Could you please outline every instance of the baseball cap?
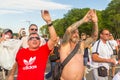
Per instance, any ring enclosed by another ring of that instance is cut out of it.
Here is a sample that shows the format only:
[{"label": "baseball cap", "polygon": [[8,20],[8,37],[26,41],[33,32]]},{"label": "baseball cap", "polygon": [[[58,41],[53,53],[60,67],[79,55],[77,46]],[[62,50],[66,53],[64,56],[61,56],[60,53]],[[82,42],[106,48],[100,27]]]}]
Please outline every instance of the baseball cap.
[{"label": "baseball cap", "polygon": [[13,33],[11,29],[4,29],[3,32],[5,34],[8,32],[10,32],[12,35]]}]

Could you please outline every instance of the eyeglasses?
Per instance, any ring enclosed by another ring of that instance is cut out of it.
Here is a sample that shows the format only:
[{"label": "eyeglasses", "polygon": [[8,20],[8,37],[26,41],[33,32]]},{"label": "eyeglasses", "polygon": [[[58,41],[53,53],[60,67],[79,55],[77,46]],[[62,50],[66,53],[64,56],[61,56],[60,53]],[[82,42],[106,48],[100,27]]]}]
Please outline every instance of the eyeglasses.
[{"label": "eyeglasses", "polygon": [[32,40],[37,39],[35,40],[40,40],[40,38],[38,37],[31,37],[27,40]]},{"label": "eyeglasses", "polygon": [[31,28],[30,30],[33,31],[38,31],[38,29]]}]

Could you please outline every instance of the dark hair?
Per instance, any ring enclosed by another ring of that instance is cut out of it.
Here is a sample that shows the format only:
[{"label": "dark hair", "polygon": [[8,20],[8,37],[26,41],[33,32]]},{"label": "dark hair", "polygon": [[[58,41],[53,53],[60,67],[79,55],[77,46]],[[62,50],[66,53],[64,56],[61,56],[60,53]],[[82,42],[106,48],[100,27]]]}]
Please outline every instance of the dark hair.
[{"label": "dark hair", "polygon": [[35,24],[31,24],[29,27],[29,30],[31,26],[36,26],[37,28],[39,27]]},{"label": "dark hair", "polygon": [[100,29],[100,34],[104,33],[102,32],[106,30],[109,31],[109,29],[102,29],[101,31]]}]

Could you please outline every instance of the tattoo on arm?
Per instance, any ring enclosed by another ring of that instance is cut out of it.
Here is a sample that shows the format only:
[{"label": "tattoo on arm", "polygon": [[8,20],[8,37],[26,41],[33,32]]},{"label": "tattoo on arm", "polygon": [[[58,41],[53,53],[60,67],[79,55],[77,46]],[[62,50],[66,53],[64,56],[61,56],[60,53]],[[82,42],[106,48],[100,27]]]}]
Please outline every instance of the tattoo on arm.
[{"label": "tattoo on arm", "polygon": [[71,32],[75,30],[81,25],[84,23],[83,19],[80,20],[75,23],[74,23],[70,26],[71,28]]},{"label": "tattoo on arm", "polygon": [[62,45],[63,44],[64,44],[68,42],[70,38],[72,32],[78,28],[78,27],[84,23],[84,21],[82,19],[80,20],[68,27],[63,37]]},{"label": "tattoo on arm", "polygon": [[92,35],[91,35],[95,42],[96,39],[97,41],[98,35],[98,23],[96,23],[98,22],[94,23]]},{"label": "tattoo on arm", "polygon": [[91,37],[86,39],[85,42],[85,48],[89,47],[91,43],[95,42],[97,40],[98,36],[98,24],[96,23],[94,23],[93,29]]},{"label": "tattoo on arm", "polygon": [[83,40],[80,44],[79,52],[80,54],[84,54],[84,50],[85,44]]}]

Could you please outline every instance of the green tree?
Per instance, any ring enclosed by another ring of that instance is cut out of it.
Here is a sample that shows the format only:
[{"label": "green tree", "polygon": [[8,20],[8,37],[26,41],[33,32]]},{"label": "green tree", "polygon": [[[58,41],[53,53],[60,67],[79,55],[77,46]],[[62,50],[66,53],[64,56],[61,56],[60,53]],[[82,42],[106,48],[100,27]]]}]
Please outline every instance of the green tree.
[{"label": "green tree", "polygon": [[[88,11],[89,10],[91,10],[89,8],[77,9],[79,8],[75,8],[70,10],[69,9],[68,13],[64,14],[64,18],[55,20],[56,21],[53,21],[55,29],[56,29],[57,33],[61,38],[65,32],[67,27],[68,27],[77,21],[83,18],[84,16]],[[82,32],[86,33],[90,35],[92,31],[92,24],[90,23],[86,23],[82,25],[78,28],[81,35]],[[47,34],[47,28],[45,24],[44,26],[42,26],[40,30],[42,33],[43,34]],[[99,20],[102,21],[101,18],[102,20],[101,15],[101,11],[97,11]]]},{"label": "green tree", "polygon": [[108,6],[103,12],[103,18],[104,22],[103,22],[106,27],[110,29],[111,33],[113,33],[114,37],[116,38],[120,38],[120,0],[112,0],[108,5]]},{"label": "green tree", "polygon": [[[98,18],[99,31],[100,30],[104,28],[108,28],[115,37],[116,38],[120,38],[120,0],[112,0],[108,5],[108,7],[104,10],[96,10]],[[58,19],[54,21],[53,21],[55,29],[56,29],[57,33],[60,37],[62,37],[66,30],[66,28],[70,26],[70,25],[83,18],[86,13],[88,12],[89,8],[84,8],[82,9],[78,8],[74,8],[70,10],[65,14],[64,13],[64,17],[62,19]],[[86,23],[82,25],[78,28],[80,33],[84,32],[85,33],[89,34],[90,35],[92,31],[92,24],[90,23]],[[48,33],[47,26],[45,25],[43,26],[42,26],[40,30],[42,34],[46,34]]]}]

